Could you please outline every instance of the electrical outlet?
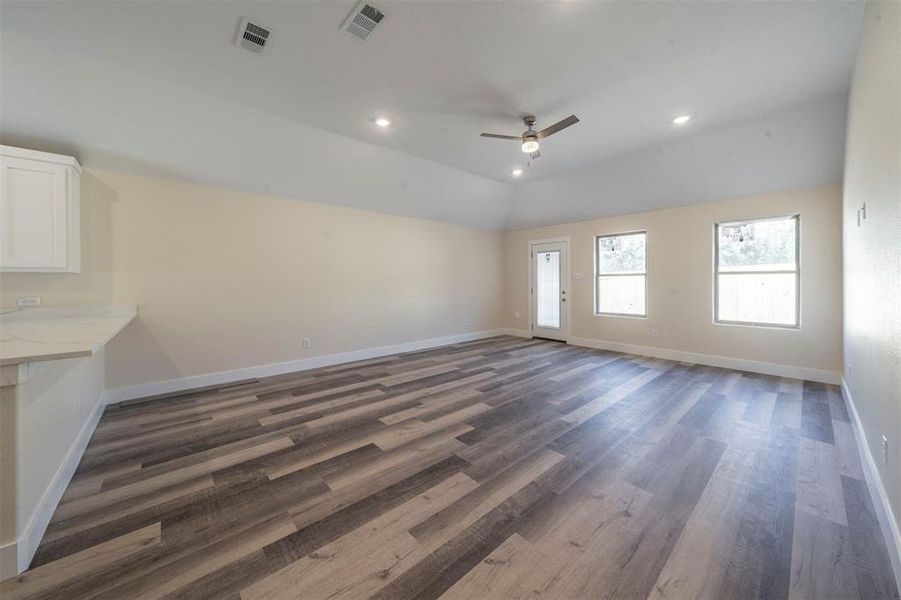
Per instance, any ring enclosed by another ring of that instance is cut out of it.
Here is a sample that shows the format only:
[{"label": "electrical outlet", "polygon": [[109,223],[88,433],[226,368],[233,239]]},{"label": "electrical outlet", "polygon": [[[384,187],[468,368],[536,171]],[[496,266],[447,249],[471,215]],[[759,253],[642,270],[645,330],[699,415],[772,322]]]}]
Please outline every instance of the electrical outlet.
[{"label": "electrical outlet", "polygon": [[311,348],[312,344],[311,338],[303,338],[302,344],[303,348],[307,349]]},{"label": "electrical outlet", "polygon": [[886,436],[882,434],[881,441],[882,439],[881,448],[881,453],[883,464],[887,466],[888,456],[888,441]]},{"label": "electrical outlet", "polygon": [[514,317],[516,318],[520,318],[521,314],[519,311],[514,311]]},{"label": "electrical outlet", "polygon": [[652,328],[650,333],[651,337],[655,339],[659,339],[659,332],[656,328]]},{"label": "electrical outlet", "polygon": [[40,296],[22,296],[17,298],[17,306],[33,307],[41,305],[41,300]]}]

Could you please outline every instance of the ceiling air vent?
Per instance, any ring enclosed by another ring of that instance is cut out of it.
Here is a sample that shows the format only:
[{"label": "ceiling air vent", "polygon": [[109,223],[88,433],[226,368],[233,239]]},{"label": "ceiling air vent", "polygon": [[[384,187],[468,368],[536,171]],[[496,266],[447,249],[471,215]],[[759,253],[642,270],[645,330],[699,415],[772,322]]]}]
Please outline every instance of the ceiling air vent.
[{"label": "ceiling air vent", "polygon": [[375,30],[384,17],[384,13],[365,1],[361,1],[350,14],[341,26],[342,29],[354,35],[362,40],[366,40],[371,33]]},{"label": "ceiling air vent", "polygon": [[254,53],[261,54],[267,51],[272,41],[272,30],[252,22],[246,18],[242,18],[240,22],[235,40],[235,44],[240,46]]}]

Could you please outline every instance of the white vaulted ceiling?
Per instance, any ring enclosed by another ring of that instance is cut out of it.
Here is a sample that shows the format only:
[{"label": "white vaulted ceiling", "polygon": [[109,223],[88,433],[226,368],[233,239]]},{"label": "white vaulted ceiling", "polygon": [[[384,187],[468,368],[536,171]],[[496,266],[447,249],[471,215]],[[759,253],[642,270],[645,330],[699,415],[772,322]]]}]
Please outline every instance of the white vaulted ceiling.
[{"label": "white vaulted ceiling", "polygon": [[[841,97],[848,89],[862,5],[855,2],[425,2],[372,0],[388,16],[366,43],[338,30],[355,2],[342,0],[315,2],[170,2],[120,0],[105,2],[0,2],[0,133],[4,141],[75,153],[90,166],[130,169],[380,211],[492,227],[553,222],[574,216],[599,216],[605,207],[585,207],[535,208],[525,189],[587,167],[616,162],[650,147],[663,147],[765,115]],[[518,134],[525,113],[537,114],[540,128],[574,112],[583,122],[545,141],[535,172],[511,185],[510,170],[525,163],[516,143],[478,138],[481,131]],[[244,15],[276,31],[271,51],[259,57],[231,44],[236,25]],[[831,148],[815,170],[822,179],[835,170]],[[795,140],[793,148],[816,153],[823,140]],[[673,128],[671,118],[686,112],[695,116],[685,128]],[[384,130],[373,125],[375,116],[388,116],[393,124]],[[780,137],[778,118],[771,122],[769,139]],[[839,144],[844,123],[829,123]]]}]

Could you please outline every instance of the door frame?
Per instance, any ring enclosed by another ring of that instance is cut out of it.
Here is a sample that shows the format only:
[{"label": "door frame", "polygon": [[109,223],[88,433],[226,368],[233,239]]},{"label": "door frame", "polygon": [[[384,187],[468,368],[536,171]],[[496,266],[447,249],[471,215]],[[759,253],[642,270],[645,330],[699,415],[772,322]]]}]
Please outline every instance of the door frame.
[{"label": "door frame", "polygon": [[567,301],[563,303],[563,310],[565,343],[569,343],[571,328],[571,307],[572,303],[571,266],[572,243],[571,236],[563,236],[559,237],[533,240],[528,241],[527,263],[528,267],[528,292],[529,338],[533,337],[534,326],[533,297],[534,282],[533,263],[533,248],[537,245],[551,243],[561,243],[565,244],[564,266],[561,281],[564,290],[568,293]]}]

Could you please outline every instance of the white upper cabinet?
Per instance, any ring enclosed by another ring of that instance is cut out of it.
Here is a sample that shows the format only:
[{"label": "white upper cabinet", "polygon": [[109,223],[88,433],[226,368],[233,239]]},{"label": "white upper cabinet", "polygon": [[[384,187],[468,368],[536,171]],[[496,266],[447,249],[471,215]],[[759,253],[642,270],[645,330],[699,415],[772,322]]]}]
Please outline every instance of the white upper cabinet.
[{"label": "white upper cabinet", "polygon": [[72,157],[0,145],[0,272],[80,272],[80,164]]}]

